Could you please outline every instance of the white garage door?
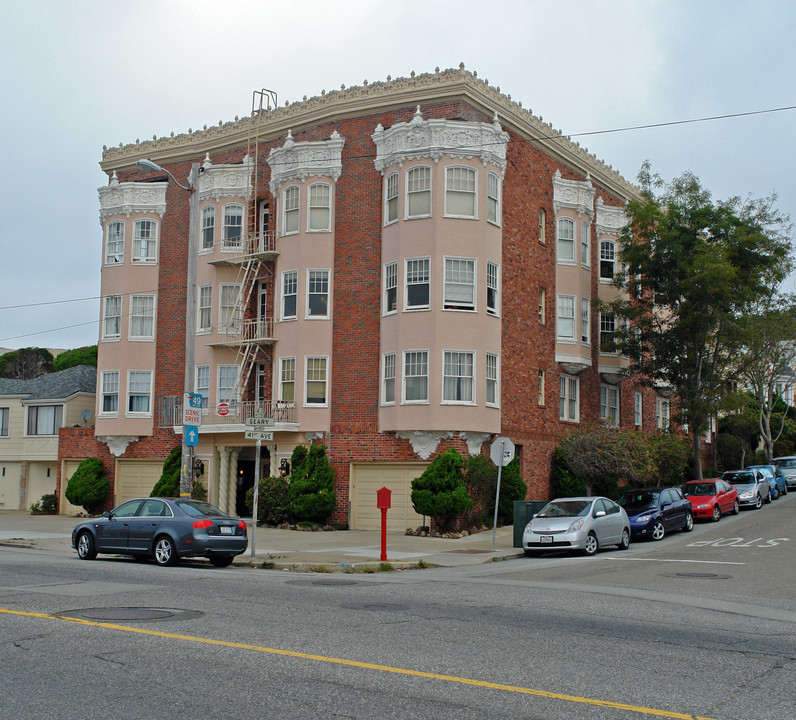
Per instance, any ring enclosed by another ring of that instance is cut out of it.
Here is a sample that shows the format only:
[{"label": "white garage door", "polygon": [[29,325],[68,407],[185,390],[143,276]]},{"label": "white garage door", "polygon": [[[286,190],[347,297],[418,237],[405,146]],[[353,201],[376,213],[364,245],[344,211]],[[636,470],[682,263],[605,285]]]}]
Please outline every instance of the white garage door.
[{"label": "white garage door", "polygon": [[164,460],[117,460],[116,466],[115,505],[117,506],[128,500],[140,497],[146,497],[150,495],[155,485],[162,474]]},{"label": "white garage door", "polygon": [[381,511],[376,507],[378,489],[385,487],[391,490],[391,507],[387,512],[387,531],[404,531],[408,528],[415,528],[423,524],[423,517],[415,512],[411,502],[411,481],[421,475],[429,463],[356,463],[351,465],[349,496],[352,502],[351,513],[351,528],[359,530],[378,530],[381,526]]},{"label": "white garage door", "polygon": [[61,485],[59,504],[59,513],[72,516],[85,513],[84,509],[80,506],[73,505],[65,498],[65,491],[69,480],[78,467],[82,460],[78,459],[62,460]]}]

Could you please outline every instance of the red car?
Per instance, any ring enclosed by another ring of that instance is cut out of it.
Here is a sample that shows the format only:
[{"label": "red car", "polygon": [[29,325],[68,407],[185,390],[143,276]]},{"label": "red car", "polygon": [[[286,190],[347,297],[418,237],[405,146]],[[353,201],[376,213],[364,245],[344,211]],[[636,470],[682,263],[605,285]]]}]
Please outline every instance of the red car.
[{"label": "red car", "polygon": [[715,522],[719,520],[722,514],[730,513],[739,514],[739,502],[737,489],[729,483],[720,479],[711,479],[699,481],[690,481],[682,486],[683,493],[691,502],[695,518],[708,518]]}]

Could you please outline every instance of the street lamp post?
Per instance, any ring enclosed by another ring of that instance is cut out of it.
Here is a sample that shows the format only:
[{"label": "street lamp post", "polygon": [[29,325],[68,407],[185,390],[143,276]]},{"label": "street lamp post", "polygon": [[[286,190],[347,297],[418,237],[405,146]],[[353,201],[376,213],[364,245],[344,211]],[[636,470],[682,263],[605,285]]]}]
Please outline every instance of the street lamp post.
[{"label": "street lamp post", "polygon": [[[148,172],[154,171],[167,173],[177,185],[190,193],[189,204],[189,214],[186,304],[184,390],[184,395],[193,392],[195,368],[195,337],[197,302],[197,261],[198,235],[200,220],[199,216],[198,179],[202,169],[199,163],[192,164],[187,186],[179,182],[170,171],[147,159],[141,159],[136,163],[139,168]],[[180,497],[190,497],[193,479],[193,446],[187,445],[187,434],[183,426],[182,441],[182,455],[180,481]]]}]

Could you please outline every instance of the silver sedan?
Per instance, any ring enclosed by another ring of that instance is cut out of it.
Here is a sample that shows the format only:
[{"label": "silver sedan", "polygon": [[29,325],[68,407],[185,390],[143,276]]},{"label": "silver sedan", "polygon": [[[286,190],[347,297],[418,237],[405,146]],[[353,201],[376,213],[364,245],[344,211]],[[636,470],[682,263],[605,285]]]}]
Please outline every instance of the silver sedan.
[{"label": "silver sedan", "polygon": [[523,534],[522,544],[526,555],[542,551],[557,549],[578,550],[589,556],[595,554],[601,546],[616,545],[621,550],[627,550],[630,542],[630,524],[626,511],[616,503],[606,497],[575,497],[556,499],[548,503],[527,525]]}]

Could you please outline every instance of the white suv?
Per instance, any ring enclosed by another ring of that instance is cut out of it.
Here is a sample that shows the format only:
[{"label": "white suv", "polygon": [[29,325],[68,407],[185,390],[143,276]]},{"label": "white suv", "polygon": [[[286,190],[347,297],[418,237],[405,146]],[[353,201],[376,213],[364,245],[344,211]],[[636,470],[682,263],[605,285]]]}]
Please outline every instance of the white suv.
[{"label": "white suv", "polygon": [[785,456],[772,459],[772,463],[776,465],[780,468],[786,479],[788,490],[796,489],[796,456]]}]

